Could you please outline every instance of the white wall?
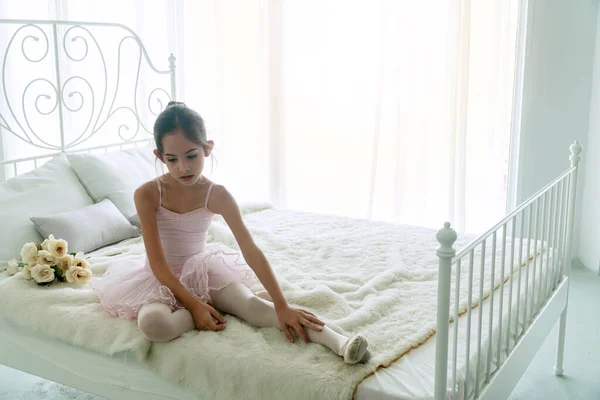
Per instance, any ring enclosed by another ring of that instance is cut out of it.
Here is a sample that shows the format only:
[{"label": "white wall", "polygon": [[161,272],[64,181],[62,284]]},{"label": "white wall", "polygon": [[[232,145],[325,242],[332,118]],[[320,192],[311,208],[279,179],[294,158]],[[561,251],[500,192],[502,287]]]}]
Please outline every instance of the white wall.
[{"label": "white wall", "polygon": [[[584,160],[579,182],[579,201],[574,234],[573,257],[578,258],[582,197],[586,174],[585,165],[595,152],[588,144],[588,128],[598,8],[598,0],[530,0],[529,21],[530,26],[525,63],[522,119],[517,182],[517,203],[522,202],[544,186],[569,166],[569,146],[576,139],[584,146]],[[596,245],[600,249],[600,240]]]},{"label": "white wall", "polygon": [[589,118],[589,132],[587,146],[587,156],[584,162],[585,175],[581,182],[584,188],[582,198],[582,217],[578,252],[580,261],[588,268],[600,271],[600,153],[600,99],[600,23],[598,25],[593,76],[592,94]]}]

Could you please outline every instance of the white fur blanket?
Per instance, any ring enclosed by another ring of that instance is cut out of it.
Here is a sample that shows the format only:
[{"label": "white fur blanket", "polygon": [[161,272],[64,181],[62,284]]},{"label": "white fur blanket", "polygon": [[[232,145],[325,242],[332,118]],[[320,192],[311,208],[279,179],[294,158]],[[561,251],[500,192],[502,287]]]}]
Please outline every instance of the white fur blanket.
[{"label": "white fur blanket", "polygon": [[[134,351],[158,373],[195,390],[200,398],[295,399],[350,399],[360,381],[381,366],[386,366],[430,337],[435,332],[438,261],[435,250],[438,246],[433,230],[338,217],[280,210],[268,209],[244,215],[245,219],[257,242],[267,256],[290,303],[309,310],[321,317],[332,329],[348,335],[361,332],[368,338],[372,356],[367,364],[347,365],[336,355],[318,344],[289,343],[281,332],[274,328],[259,329],[228,315],[228,328],[221,332],[190,332],[170,343],[154,343],[150,346],[137,329],[135,322],[119,320],[102,313],[91,289],[56,285],[41,289],[16,277],[0,280],[0,313],[6,318],[74,344],[106,354],[127,350]],[[97,275],[103,272],[116,252],[123,252],[117,257],[128,257],[134,262],[143,262],[143,244],[138,237],[95,253],[91,260]],[[224,243],[236,249],[234,237],[221,219],[216,219],[210,230],[209,242]],[[473,286],[479,288],[479,253],[475,253]],[[460,235],[455,248],[463,248],[473,237]],[[501,251],[498,245],[495,282],[499,283]],[[467,288],[468,268],[462,267],[461,288]],[[486,267],[484,298],[489,294],[490,272]],[[461,290],[461,308],[465,310],[467,291]],[[485,264],[490,264],[491,252],[488,248]],[[479,290],[473,290],[473,298],[477,304]]]}]

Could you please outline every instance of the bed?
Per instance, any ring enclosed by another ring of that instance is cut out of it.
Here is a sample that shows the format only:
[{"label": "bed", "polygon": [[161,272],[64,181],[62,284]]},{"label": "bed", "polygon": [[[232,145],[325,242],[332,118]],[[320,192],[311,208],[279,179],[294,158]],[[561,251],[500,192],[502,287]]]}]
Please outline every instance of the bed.
[{"label": "bed", "polygon": [[[348,332],[361,328],[372,334],[373,358],[368,364],[354,369],[337,369],[333,360],[313,345],[302,349],[284,350],[277,330],[255,330],[234,319],[230,334],[264,346],[239,353],[226,337],[216,338],[214,344],[232,352],[212,353],[207,341],[192,332],[179,339],[179,347],[146,343],[132,321],[119,321],[120,336],[113,341],[105,331],[95,344],[85,342],[105,325],[116,322],[103,315],[87,290],[71,291],[71,304],[81,307],[78,329],[64,330],[74,324],[55,295],[61,289],[33,292],[22,281],[0,273],[0,363],[110,399],[155,399],[231,398],[244,392],[246,398],[294,398],[419,399],[506,399],[556,321],[561,318],[555,374],[562,375],[572,235],[580,144],[571,145],[571,167],[481,236],[457,234],[447,222],[440,231],[278,209],[264,203],[244,206],[244,218],[282,280],[282,287],[291,302],[316,310],[335,329]],[[134,43],[137,47],[132,106],[103,107],[91,116],[82,136],[70,138],[71,114],[84,109],[84,90],[72,88],[70,97],[81,99],[79,105],[59,100],[51,111],[38,108],[42,94],[32,99],[38,112],[58,115],[57,140],[43,145],[28,136],[25,141],[37,149],[29,155],[0,162],[7,183],[33,172],[39,178],[45,162],[68,166],[65,156],[77,154],[138,154],[150,142],[149,121],[171,99],[176,99],[175,56],[169,57],[169,69],[159,70],[152,65],[140,39],[124,25],[75,22],[0,20],[0,25],[14,32],[10,43],[18,43],[27,63],[45,61],[54,66],[55,95],[67,93],[66,85],[75,81],[60,76],[61,67],[76,77],[76,64],[97,49],[104,64],[104,89],[98,98],[112,99],[106,78],[110,59],[102,50],[101,32],[121,32],[126,39],[118,39],[117,82],[127,79],[118,67],[123,43]],[[245,356],[274,346],[287,352],[290,368],[282,368],[283,360],[272,357],[273,367],[239,369],[240,382],[212,377],[218,388],[207,390],[205,384],[194,383],[212,374],[205,364],[215,361],[230,367],[244,363]],[[139,235],[90,253],[99,277],[108,263],[119,259],[140,261],[144,256]],[[217,219],[210,230],[209,244],[236,246],[222,221]],[[137,84],[152,72],[163,77],[164,86],[146,90],[141,97]],[[183,353],[176,364],[169,357],[177,348],[202,349],[206,360],[186,359]],[[117,122],[105,135],[99,127],[116,118],[116,109],[126,113],[134,124]],[[28,313],[46,307],[56,324],[28,318]],[[22,134],[3,114],[1,127],[3,137]],[[316,264],[312,280],[303,280],[298,269],[306,263]],[[126,197],[113,199],[133,225],[135,216],[127,210]],[[46,51],[32,55],[26,52],[31,42],[46,44]],[[20,295],[39,296],[40,304],[23,304]],[[104,196],[97,194],[86,200],[83,192],[81,205],[98,202]],[[26,93],[14,100],[5,88],[5,102],[17,105]],[[316,361],[324,371],[308,372],[309,360]],[[379,325],[361,321],[377,312]],[[79,54],[68,51],[68,40],[79,47]],[[152,71],[139,72],[143,59]],[[26,101],[22,101],[22,114],[27,116]],[[351,271],[344,267],[350,261],[356,266]],[[372,252],[359,251],[361,247],[378,249]],[[10,78],[3,67],[3,82]],[[315,389],[306,388],[308,382],[314,382]],[[5,51],[3,66],[11,53]],[[259,384],[247,382],[253,376]],[[17,121],[20,115],[10,110]]]}]

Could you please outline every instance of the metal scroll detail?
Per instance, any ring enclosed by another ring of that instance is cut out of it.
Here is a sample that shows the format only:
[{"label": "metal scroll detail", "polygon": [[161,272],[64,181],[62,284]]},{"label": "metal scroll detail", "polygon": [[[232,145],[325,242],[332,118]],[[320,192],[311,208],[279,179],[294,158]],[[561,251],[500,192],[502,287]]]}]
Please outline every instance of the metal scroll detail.
[{"label": "metal scroll detail", "polygon": [[[19,27],[10,36],[1,64],[2,101],[5,105],[0,111],[0,127],[3,132],[9,132],[28,145],[51,151],[67,151],[78,147],[108,129],[124,143],[147,138],[152,128],[148,121],[160,113],[172,98],[174,88],[156,86],[155,74],[174,75],[174,57],[170,58],[170,70],[157,70],[150,61],[145,48],[137,35],[127,27],[116,24],[85,23],[58,21],[30,21],[0,20],[0,24],[11,24]],[[98,36],[95,27],[113,27],[110,38],[115,37],[114,31],[119,31],[119,46],[104,46],[105,38]],[[51,118],[55,125],[58,121],[59,141],[55,135],[44,135],[45,118]],[[32,78],[17,85],[16,81],[23,82],[23,75],[33,72]],[[124,55],[135,58],[135,63],[124,61]],[[150,68],[144,75],[142,68],[146,66]],[[39,71],[46,70],[42,77]],[[142,81],[141,77],[150,78]],[[77,123],[72,122],[76,117]]]}]

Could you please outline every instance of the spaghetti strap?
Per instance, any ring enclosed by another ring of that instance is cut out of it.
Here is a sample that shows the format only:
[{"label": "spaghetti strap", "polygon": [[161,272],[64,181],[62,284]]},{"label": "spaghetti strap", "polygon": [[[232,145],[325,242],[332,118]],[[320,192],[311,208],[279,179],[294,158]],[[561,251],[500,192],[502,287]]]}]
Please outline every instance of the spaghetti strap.
[{"label": "spaghetti strap", "polygon": [[206,210],[211,211],[208,208],[208,203],[213,187],[214,183],[211,182],[211,183],[208,190],[206,197],[205,204],[204,206]]},{"label": "spaghetti strap", "polygon": [[155,179],[158,187],[159,199],[159,208],[162,204],[162,193],[161,186],[160,177],[158,177]]}]

